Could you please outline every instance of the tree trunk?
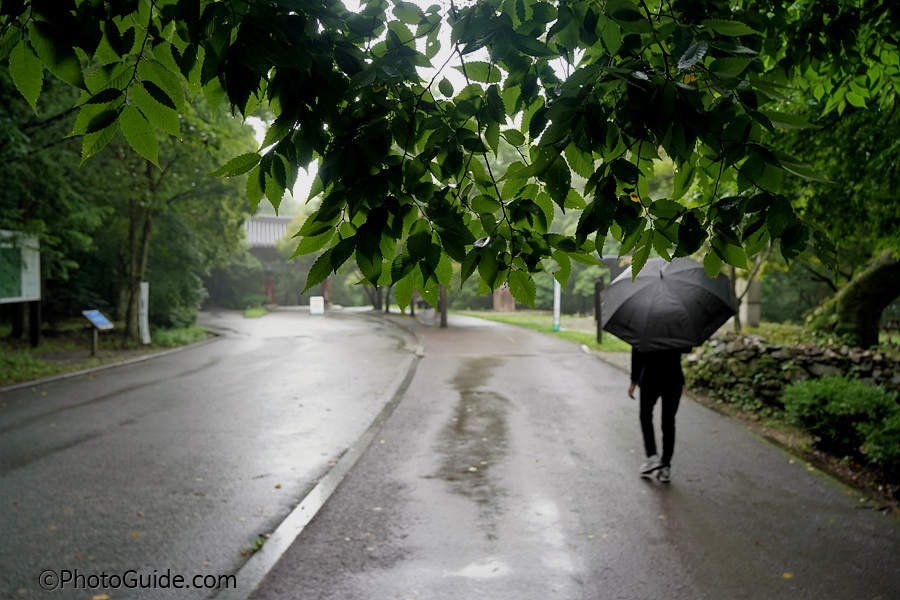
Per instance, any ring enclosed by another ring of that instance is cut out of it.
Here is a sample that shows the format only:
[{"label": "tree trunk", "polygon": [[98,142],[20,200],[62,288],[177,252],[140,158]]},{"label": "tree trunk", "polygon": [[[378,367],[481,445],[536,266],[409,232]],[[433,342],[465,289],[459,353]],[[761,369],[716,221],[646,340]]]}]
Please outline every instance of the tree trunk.
[{"label": "tree trunk", "polygon": [[879,325],[882,312],[891,302],[900,296],[900,262],[891,251],[885,251],[873,259],[866,268],[839,291],[835,299],[836,315],[837,319],[836,332],[840,334],[850,334],[860,347],[869,347],[878,344]]},{"label": "tree trunk", "polygon": [[139,315],[140,284],[145,275],[149,254],[150,242],[152,230],[152,211],[150,207],[143,208],[137,199],[131,199],[130,204],[130,255],[128,259],[127,287],[126,330],[126,337],[130,340],[140,340]]},{"label": "tree trunk", "polygon": [[448,292],[446,286],[440,284],[439,291],[439,299],[440,325],[441,328],[446,328],[448,325],[447,317],[448,307]]}]

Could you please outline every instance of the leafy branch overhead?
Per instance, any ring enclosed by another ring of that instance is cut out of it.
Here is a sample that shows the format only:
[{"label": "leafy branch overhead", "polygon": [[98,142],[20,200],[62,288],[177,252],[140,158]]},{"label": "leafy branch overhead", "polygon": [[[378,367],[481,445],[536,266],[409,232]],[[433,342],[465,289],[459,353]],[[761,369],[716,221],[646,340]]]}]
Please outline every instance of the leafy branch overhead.
[{"label": "leafy branch overhead", "polygon": [[[707,271],[715,274],[724,263],[746,268],[748,257],[775,241],[786,258],[794,257],[812,240],[826,262],[834,253],[826,237],[798,217],[790,199],[779,194],[785,176],[818,177],[802,160],[773,151],[766,140],[780,129],[807,126],[792,113],[799,97],[830,112],[882,102],[900,89],[894,3],[805,0],[787,7],[764,0],[649,3],[629,0],[483,0],[429,6],[396,0],[372,0],[353,10],[334,0],[80,0],[4,1],[0,10],[0,52],[20,93],[36,111],[45,71],[83,90],[73,135],[83,136],[83,160],[100,151],[119,129],[137,153],[156,163],[159,134],[180,136],[178,115],[184,104],[201,93],[214,108],[224,103],[245,117],[265,102],[276,115],[258,152],[236,156],[214,174],[228,177],[247,174],[247,195],[254,206],[266,196],[275,206],[296,181],[298,170],[315,161],[318,175],[312,192],[322,203],[301,228],[298,253],[322,252],[309,273],[307,289],[353,259],[370,284],[395,284],[399,303],[408,303],[415,287],[429,300],[436,300],[438,284],[449,284],[452,260],[460,263],[464,280],[477,273],[485,291],[507,283],[518,301],[534,303],[534,273],[549,271],[564,279],[571,261],[588,262],[610,234],[639,270],[652,252],[668,258],[704,252]],[[663,153],[676,163],[675,192],[668,198],[651,198],[647,181]],[[555,207],[581,212],[575,232],[566,236],[551,229]],[[512,147],[519,159],[500,165],[500,151]],[[588,180],[582,191],[573,187],[572,172]]]}]

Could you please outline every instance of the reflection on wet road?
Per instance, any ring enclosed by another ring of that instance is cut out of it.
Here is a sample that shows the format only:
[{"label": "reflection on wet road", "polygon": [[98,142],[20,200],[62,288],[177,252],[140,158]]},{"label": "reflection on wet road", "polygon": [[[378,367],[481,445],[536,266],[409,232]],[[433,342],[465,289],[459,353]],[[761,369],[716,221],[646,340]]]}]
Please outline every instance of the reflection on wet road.
[{"label": "reflection on wet road", "polygon": [[492,469],[503,462],[508,451],[508,412],[511,406],[509,400],[492,391],[479,389],[486,381],[491,372],[499,364],[495,359],[479,360],[472,359],[462,363],[451,384],[460,395],[451,419],[440,433],[435,449],[437,455],[443,458],[436,476],[447,482],[450,490],[469,499],[478,506],[487,539],[496,539],[493,522],[502,512],[499,500],[504,494],[502,482],[492,477]]},{"label": "reflection on wet road", "polygon": [[565,342],[524,330],[457,317],[448,330],[424,330],[425,354],[405,397],[380,433],[381,443],[372,445],[336,493],[253,596],[254,600],[371,600],[377,598],[448,600],[487,598],[494,600],[723,600],[844,600],[892,598],[900,583],[895,557],[900,555],[900,525],[858,508],[859,502],[722,417],[686,400],[679,411],[679,442],[672,485],[641,479],[636,472],[643,459],[635,401],[627,399],[628,375]]}]

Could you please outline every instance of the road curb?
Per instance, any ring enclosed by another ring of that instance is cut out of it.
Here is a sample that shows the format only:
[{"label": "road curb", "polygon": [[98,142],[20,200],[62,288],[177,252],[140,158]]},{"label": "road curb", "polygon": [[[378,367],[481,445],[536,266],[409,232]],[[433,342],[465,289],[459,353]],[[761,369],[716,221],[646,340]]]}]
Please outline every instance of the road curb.
[{"label": "road curb", "polygon": [[129,365],[177,353],[185,350],[199,347],[221,339],[221,335],[215,334],[210,338],[179,347],[143,355],[128,359],[108,363],[75,371],[54,375],[39,379],[22,382],[0,388],[0,393],[10,392],[30,387],[34,387],[58,381],[77,377],[108,369]]},{"label": "road curb", "polygon": [[422,349],[416,336],[417,347],[414,353],[405,358],[400,372],[388,388],[385,394],[389,400],[366,430],[338,461],[304,498],[301,502],[280,524],[265,543],[235,574],[236,587],[225,589],[215,596],[215,600],[245,600],[257,589],[264,579],[329,499],[375,439],[385,423],[402,399],[414,376],[422,355]]}]

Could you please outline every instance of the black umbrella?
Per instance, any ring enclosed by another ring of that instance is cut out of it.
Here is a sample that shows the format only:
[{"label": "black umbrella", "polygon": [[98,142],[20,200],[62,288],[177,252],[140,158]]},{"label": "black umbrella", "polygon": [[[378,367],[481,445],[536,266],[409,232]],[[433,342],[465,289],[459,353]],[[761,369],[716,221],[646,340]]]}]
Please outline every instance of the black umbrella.
[{"label": "black umbrella", "polygon": [[707,275],[702,265],[688,258],[676,258],[669,262],[661,258],[649,259],[634,281],[630,270],[620,274],[601,294],[601,327],[632,345],[637,351],[646,352],[671,349],[686,349],[703,343],[735,313],[733,299],[727,277],[720,275],[713,280]]}]

